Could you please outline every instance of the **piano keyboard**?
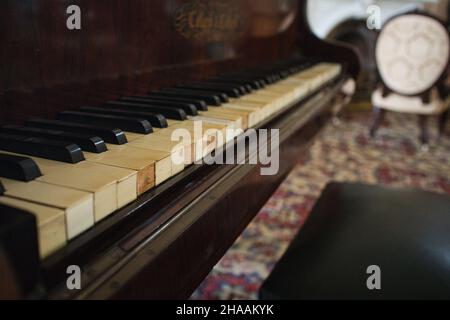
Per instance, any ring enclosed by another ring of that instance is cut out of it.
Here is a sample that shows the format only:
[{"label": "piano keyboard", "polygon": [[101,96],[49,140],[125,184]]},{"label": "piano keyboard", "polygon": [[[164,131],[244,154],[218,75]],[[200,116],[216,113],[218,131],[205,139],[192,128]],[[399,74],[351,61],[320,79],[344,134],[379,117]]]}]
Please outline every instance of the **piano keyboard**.
[{"label": "piano keyboard", "polygon": [[[0,128],[0,204],[34,213],[37,219],[40,255],[43,259],[65,246],[67,242],[78,236],[117,210],[136,200],[138,196],[161,184],[224,144],[234,139],[236,130],[244,131],[255,127],[292,104],[307,96],[338,76],[342,70],[339,64],[325,63],[297,62],[274,69],[231,75],[154,91],[145,95],[122,97],[117,101],[106,102],[102,108],[85,106],[78,109],[59,113],[56,120],[34,119],[27,121],[24,126],[7,125]],[[196,137],[196,141],[171,141],[172,133],[179,128],[186,129],[194,137],[196,123],[201,123],[203,131],[209,130],[209,136]],[[173,162],[174,156],[184,160],[181,164]]]}]

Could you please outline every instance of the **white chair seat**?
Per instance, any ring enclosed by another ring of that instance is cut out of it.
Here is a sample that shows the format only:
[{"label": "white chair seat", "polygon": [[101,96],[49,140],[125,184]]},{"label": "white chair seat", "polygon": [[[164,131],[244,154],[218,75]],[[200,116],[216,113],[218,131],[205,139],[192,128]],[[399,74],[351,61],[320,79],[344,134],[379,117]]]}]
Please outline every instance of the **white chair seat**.
[{"label": "white chair seat", "polygon": [[441,99],[436,89],[432,90],[430,102],[431,103],[425,104],[420,97],[412,96],[414,97],[405,96],[391,92],[387,97],[382,97],[382,89],[377,89],[372,96],[372,104],[376,107],[387,110],[397,112],[418,114],[425,115],[437,115],[441,114],[450,107],[450,97],[445,100]]}]

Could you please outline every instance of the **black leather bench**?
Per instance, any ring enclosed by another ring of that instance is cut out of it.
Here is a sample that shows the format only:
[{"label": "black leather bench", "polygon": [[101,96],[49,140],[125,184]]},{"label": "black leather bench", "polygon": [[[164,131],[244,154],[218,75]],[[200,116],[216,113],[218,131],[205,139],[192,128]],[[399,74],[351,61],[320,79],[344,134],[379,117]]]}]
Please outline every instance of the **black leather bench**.
[{"label": "black leather bench", "polygon": [[[332,183],[326,188],[308,220],[263,286],[260,291],[260,299],[312,300],[317,299],[450,299],[450,197],[418,190],[402,190],[356,184],[342,184]],[[376,266],[380,269],[367,269],[371,266]]]}]

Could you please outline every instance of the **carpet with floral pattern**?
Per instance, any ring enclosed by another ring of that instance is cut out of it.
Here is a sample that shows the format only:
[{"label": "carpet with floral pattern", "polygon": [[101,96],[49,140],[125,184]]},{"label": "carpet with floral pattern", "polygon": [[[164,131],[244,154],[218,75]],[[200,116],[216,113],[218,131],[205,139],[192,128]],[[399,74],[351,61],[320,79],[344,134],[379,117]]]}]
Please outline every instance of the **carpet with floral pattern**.
[{"label": "carpet with floral pattern", "polygon": [[367,133],[371,118],[370,112],[351,112],[346,115],[339,127],[329,124],[316,140],[307,157],[303,159],[227,253],[193,295],[191,299],[257,299],[258,291],[264,280],[269,274],[292,240],[301,228],[324,187],[330,181],[360,182],[398,187],[419,188],[440,193],[450,194],[450,134],[447,129],[446,135],[437,144],[436,131],[431,131],[435,141],[429,152],[423,152],[418,143],[418,129],[416,116],[389,113],[375,140],[370,139]]}]

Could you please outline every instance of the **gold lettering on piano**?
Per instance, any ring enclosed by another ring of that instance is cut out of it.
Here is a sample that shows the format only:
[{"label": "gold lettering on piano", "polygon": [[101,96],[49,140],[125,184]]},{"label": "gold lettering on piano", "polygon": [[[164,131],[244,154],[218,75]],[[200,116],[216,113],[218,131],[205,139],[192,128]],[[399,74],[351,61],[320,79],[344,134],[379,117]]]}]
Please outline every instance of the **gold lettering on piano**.
[{"label": "gold lettering on piano", "polygon": [[194,0],[181,7],[175,14],[175,28],[181,35],[188,39],[207,42],[218,42],[239,37],[246,28],[245,18],[240,11],[238,4],[234,1],[228,1],[220,2]]}]

